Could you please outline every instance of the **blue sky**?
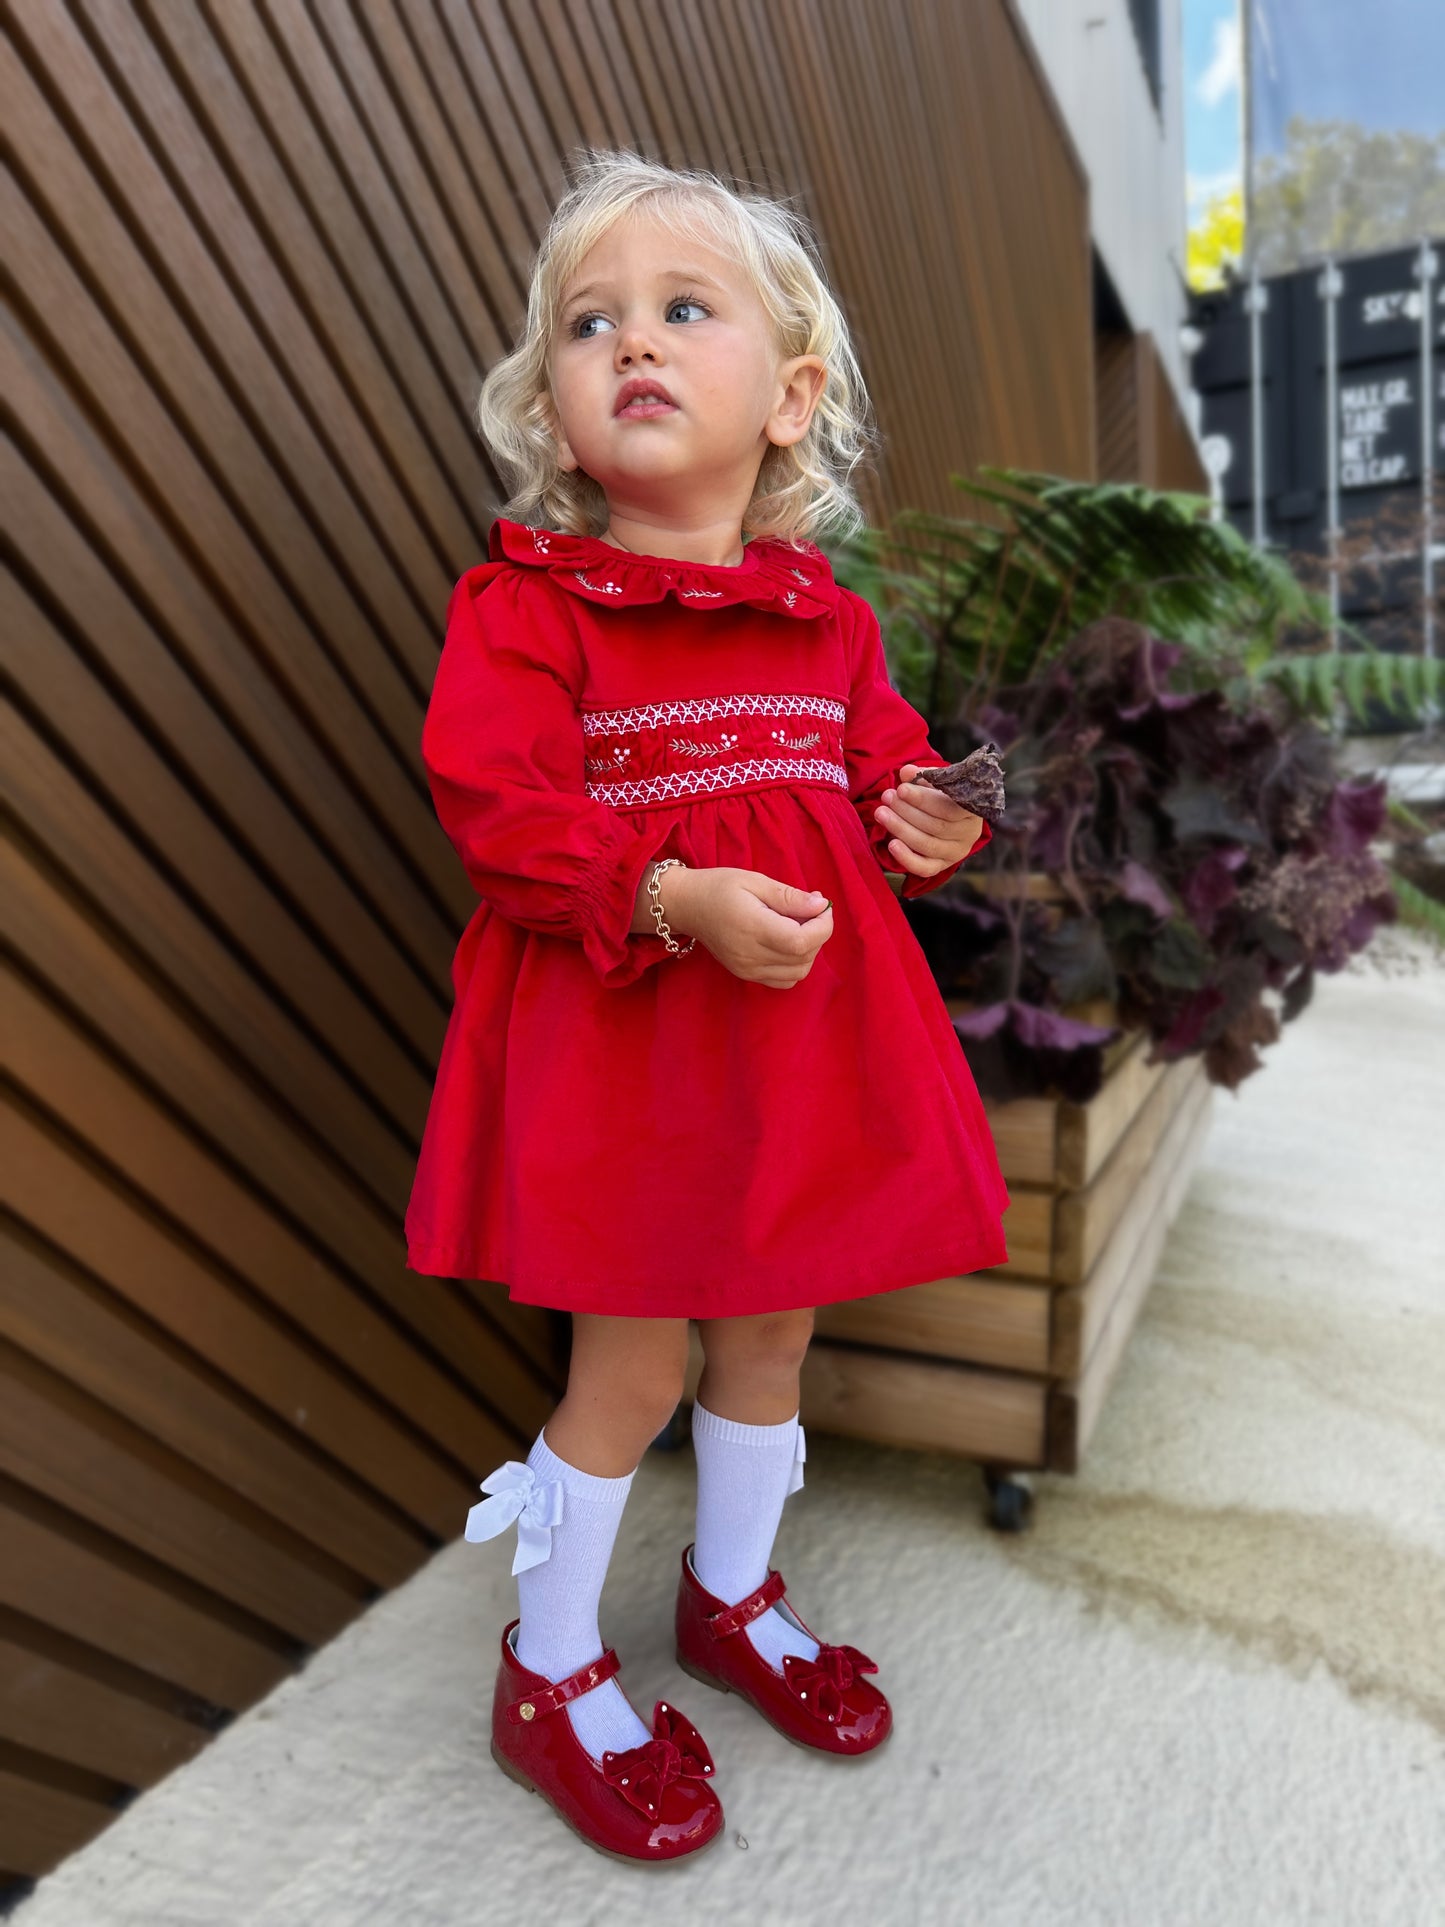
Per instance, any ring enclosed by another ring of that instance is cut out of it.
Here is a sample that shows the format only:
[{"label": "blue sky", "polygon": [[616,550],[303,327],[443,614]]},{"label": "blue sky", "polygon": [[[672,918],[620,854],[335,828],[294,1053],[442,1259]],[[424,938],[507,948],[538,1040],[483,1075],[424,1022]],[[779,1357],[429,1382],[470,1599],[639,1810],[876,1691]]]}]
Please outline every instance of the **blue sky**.
[{"label": "blue sky", "polygon": [[1183,0],[1184,56],[1184,87],[1186,107],[1186,157],[1191,222],[1210,195],[1239,184],[1241,163],[1239,62],[1240,58],[1239,0]]},{"label": "blue sky", "polygon": [[[1285,120],[1296,110],[1313,119],[1353,120],[1376,130],[1405,129],[1432,136],[1445,130],[1445,0],[1251,0],[1261,49],[1255,69],[1262,83],[1256,128],[1263,150],[1279,145]],[[1183,0],[1186,155],[1191,220],[1209,195],[1237,184],[1241,165],[1239,0]]]}]

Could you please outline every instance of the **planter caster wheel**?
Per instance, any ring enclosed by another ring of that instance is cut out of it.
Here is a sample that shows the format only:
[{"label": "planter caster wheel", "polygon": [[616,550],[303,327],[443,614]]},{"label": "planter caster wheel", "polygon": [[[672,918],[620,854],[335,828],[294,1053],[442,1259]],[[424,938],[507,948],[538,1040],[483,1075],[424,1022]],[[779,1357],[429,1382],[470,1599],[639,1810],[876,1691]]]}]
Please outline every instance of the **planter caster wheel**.
[{"label": "planter caster wheel", "polygon": [[691,1442],[690,1407],[684,1403],[680,1403],[669,1420],[651,1443],[651,1449],[667,1452],[677,1451]]},{"label": "planter caster wheel", "polygon": [[1026,1476],[985,1469],[983,1477],[987,1493],[986,1517],[989,1525],[998,1531],[1016,1533],[1028,1529],[1031,1524],[1034,1495]]}]

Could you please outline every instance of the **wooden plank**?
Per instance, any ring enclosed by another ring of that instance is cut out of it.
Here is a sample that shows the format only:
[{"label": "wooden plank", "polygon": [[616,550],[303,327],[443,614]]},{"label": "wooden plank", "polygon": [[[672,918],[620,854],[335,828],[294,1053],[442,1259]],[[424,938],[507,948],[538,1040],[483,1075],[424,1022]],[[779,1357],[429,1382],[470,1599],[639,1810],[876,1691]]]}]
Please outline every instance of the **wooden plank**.
[{"label": "wooden plank", "polygon": [[[29,73],[0,47],[9,129],[25,176],[44,179],[47,223],[100,281],[130,340],[144,343],[159,385],[190,443],[224,471],[229,499],[247,504],[211,553],[217,565],[258,543],[251,595],[270,604],[300,654],[345,661],[337,690],[339,705],[352,705],[370,743],[373,780],[403,799],[402,762],[413,756],[424,705],[424,676],[399,667],[375,614],[384,607],[390,634],[426,649],[415,605],[389,576],[385,547],[360,519],[344,477],[321,454],[310,422],[235,300],[212,250],[190,222],[149,146],[130,125],[103,69],[68,14],[35,0],[12,0],[12,27],[55,72],[56,83],[84,99],[87,139],[102,156],[108,187],[165,265],[187,282],[188,312],[206,317],[201,340],[187,323],[86,160],[60,129]],[[358,553],[344,571],[335,566],[340,540],[325,541],[313,518],[322,504]],[[212,491],[207,468],[196,465],[195,517]],[[271,411],[272,421],[238,402],[244,384]],[[25,277],[40,251],[33,239],[18,254]],[[313,490],[321,502],[298,514],[299,503]],[[341,717],[321,719],[338,742]],[[306,478],[288,486],[291,464]],[[157,476],[164,493],[177,479]]]},{"label": "wooden plank", "polygon": [[19,1750],[0,1749],[0,1865],[28,1879],[42,1877],[116,1818],[116,1806],[98,1796],[88,1796],[32,1777],[29,1762]]},{"label": "wooden plank", "polygon": [[[379,451],[412,499],[415,512],[454,575],[481,551],[490,481],[484,449],[468,429],[460,397],[479,371],[422,251],[402,228],[392,230],[404,252],[391,259],[378,249],[368,225],[368,200],[386,189],[384,169],[357,121],[333,64],[308,52],[316,29],[307,9],[292,4],[264,19],[252,8],[147,10],[147,26],[187,98],[204,102],[206,141],[247,206],[264,208],[263,242],[312,323]],[[327,124],[338,96],[345,121],[339,150],[332,145]],[[304,95],[294,77],[299,64],[309,68]],[[436,289],[436,298],[418,298],[415,291]]]},{"label": "wooden plank", "polygon": [[339,1475],[294,1433],[289,1437],[248,1408],[218,1374],[37,1245],[0,1223],[0,1334],[145,1432],[377,1584],[397,1585],[427,1558],[431,1541]]},{"label": "wooden plank", "polygon": [[[1044,1462],[1046,1385],[1040,1380],[813,1340],[802,1369],[801,1413],[804,1426],[910,1449],[943,1451],[1024,1468]],[[693,1399],[704,1368],[700,1338],[692,1327],[684,1397]]]},{"label": "wooden plank", "polygon": [[[397,741],[395,751],[378,739],[367,712],[282,587],[269,575],[244,526],[232,518],[229,503],[103,321],[42,217],[22,199],[12,178],[0,179],[0,217],[16,235],[8,260],[26,279],[25,301],[57,329],[77,364],[93,372],[115,431],[166,514],[206,551],[215,576],[211,587],[227,606],[230,621],[322,743],[327,743],[390,837],[404,840],[416,871],[426,877],[436,902],[463,918],[475,907],[475,896],[435,820],[419,773],[414,769],[415,739]],[[148,274],[137,256],[116,262],[98,236],[94,272],[113,275],[116,288]],[[0,87],[9,88],[14,73],[0,41]],[[305,519],[290,512],[293,525]]]},{"label": "wooden plank", "polygon": [[984,1108],[1002,1173],[1008,1184],[1024,1183],[1051,1188],[1056,1184],[1056,1136],[1060,1105],[1057,1099],[1025,1098],[997,1104],[985,1103]]},{"label": "wooden plank", "polygon": [[1149,1064],[1145,1038],[1133,1036],[1128,1051],[1093,1099],[1082,1105],[1062,1103],[1058,1112],[1058,1182],[1068,1189],[1082,1189],[1093,1181],[1169,1067],[1163,1063]]},{"label": "wooden plank", "polygon": [[199,1037],[167,1000],[126,967],[85,918],[5,839],[0,838],[0,889],[9,893],[22,949],[45,981],[71,994],[87,1016],[98,1015],[114,1046],[195,1121],[207,1137],[319,1236],[342,1263],[382,1293],[398,1316],[423,1335],[448,1366],[476,1386],[517,1433],[535,1435],[555,1399],[556,1373],[535,1374],[525,1353],[519,1356],[501,1342],[486,1311],[444,1285],[412,1276],[399,1264],[400,1220],[411,1168],[389,1214],[366,1208],[323,1150],[241,1080],[228,1076],[207,1040]]},{"label": "wooden plank", "polygon": [[1055,1215],[1053,1276],[1059,1283],[1077,1285],[1087,1277],[1153,1157],[1172,1116],[1198,1069],[1198,1059],[1186,1058],[1170,1066],[1137,1113],[1107,1163],[1085,1190],[1060,1194]]},{"label": "wooden plank", "polygon": [[323,1050],[304,1032],[202,917],[181,899],[84,783],[8,701],[0,700],[0,797],[25,827],[27,859],[61,873],[86,897],[85,913],[104,927],[107,939],[179,1006],[178,1017],[208,1033],[246,1065],[250,1076],[292,1108],[366,1188],[385,1197],[403,1186],[409,1150]]},{"label": "wooden plank", "polygon": [[991,1274],[983,1273],[939,1280],[871,1297],[819,1307],[814,1328],[820,1336],[881,1348],[1042,1374],[1049,1369],[1051,1286],[991,1282]]},{"label": "wooden plank", "polygon": [[[441,944],[433,942],[429,968],[414,956],[415,931],[394,932],[382,923],[195,683],[73,520],[69,509],[12,445],[0,445],[0,491],[17,506],[9,512],[13,538],[64,614],[59,624],[118,680],[153,732],[172,748],[188,781],[244,852],[259,852],[294,918],[302,921],[308,935],[353,971],[414,1049],[433,1063],[440,1050],[448,1002]],[[72,467],[84,465],[91,450],[72,403],[34,356],[23,362],[9,331],[0,331],[0,384],[9,376],[29,402],[32,423],[42,434],[48,471],[64,456]]]},{"label": "wooden plank", "polygon": [[198,1752],[210,1737],[206,1729],[83,1671],[46,1639],[39,1627],[29,1639],[17,1636],[0,1621],[0,1737],[135,1787],[149,1786]]},{"label": "wooden plank", "polygon": [[294,1649],[275,1632],[159,1563],[11,1481],[0,1478],[0,1603],[222,1708],[237,1711],[254,1702],[292,1669]]},{"label": "wooden plank", "polygon": [[507,1439],[493,1419],[444,1373],[408,1344],[393,1326],[195,1139],[157,1107],[137,1108],[137,1087],[14,973],[0,967],[0,1011],[18,1081],[213,1255],[213,1263],[245,1278],[248,1284],[405,1413],[409,1412],[464,1463],[484,1456]]},{"label": "wooden plank", "polygon": [[1077,1472],[1126,1350],[1128,1339],[1152,1284],[1172,1219],[1184,1196],[1207,1137],[1211,1108],[1206,1096],[1194,1124],[1193,1133],[1130,1264],[1127,1277],[1115,1295],[1107,1320],[1079,1377],[1055,1383],[1050,1389],[1048,1419],[1048,1461],[1050,1470]]},{"label": "wooden plank", "polygon": [[118,812],[222,929],[309,1029],[347,1064],[370,1097],[402,1131],[419,1133],[429,1097],[428,1083],[415,1054],[401,1046],[320,948],[295,922],[261,875],[248,863],[71,649],[8,571],[0,571],[0,622],[8,637],[7,664],[17,683],[90,773],[112,811]]},{"label": "wooden plank", "polygon": [[1094,1348],[1116,1296],[1128,1277],[1134,1254],[1156,1214],[1160,1198],[1173,1187],[1179,1161],[1192,1137],[1200,1111],[1208,1105],[1210,1086],[1201,1068],[1173,1113],[1154,1154],[1083,1285],[1056,1291],[1053,1306],[1053,1345],[1047,1368],[1054,1377],[1066,1378],[1078,1375]]},{"label": "wooden plank", "polygon": [[[443,913],[390,842],[377,836],[361,802],[326,758],[318,757],[314,740],[248,651],[228,612],[197,570],[177,531],[165,525],[35,338],[9,316],[0,328],[0,383],[15,412],[18,438],[32,451],[59,506],[77,519],[85,541],[99,548],[85,575],[101,570],[118,585],[108,602],[109,623],[99,618],[87,581],[74,582],[47,564],[47,589],[103,656],[126,657],[136,627],[145,623],[250,755],[275,792],[304,823],[350,895],[364,901],[428,982],[444,993],[456,919]],[[264,804],[252,821],[272,861],[278,860]],[[439,643],[444,601],[435,606],[434,630]],[[329,892],[312,906],[332,917]]]},{"label": "wooden plank", "polygon": [[250,1297],[228,1273],[168,1227],[73,1144],[63,1140],[18,1098],[0,1103],[0,1196],[19,1219],[248,1393],[288,1427],[297,1430],[433,1531],[450,1532],[465,1485],[455,1468]]},{"label": "wooden plank", "polygon": [[321,1644],[359,1611],[369,1591],[361,1581],[266,1520],[210,1480],[7,1343],[0,1341],[0,1471],[239,1604],[270,1624],[311,1645]]},{"label": "wooden plank", "polygon": [[801,1373],[803,1422],[820,1430],[865,1438],[910,1449],[936,1450],[1023,1467],[1041,1465],[1044,1451],[1046,1385],[1041,1381],[946,1363],[917,1360],[814,1342]]},{"label": "wooden plank", "polygon": [[1051,1273],[1055,1236],[1054,1222],[1056,1201],[1052,1192],[1019,1184],[1010,1184],[1010,1205],[1002,1220],[1008,1257],[1003,1265],[991,1268],[990,1276],[1016,1276],[1035,1279],[1047,1279]]}]

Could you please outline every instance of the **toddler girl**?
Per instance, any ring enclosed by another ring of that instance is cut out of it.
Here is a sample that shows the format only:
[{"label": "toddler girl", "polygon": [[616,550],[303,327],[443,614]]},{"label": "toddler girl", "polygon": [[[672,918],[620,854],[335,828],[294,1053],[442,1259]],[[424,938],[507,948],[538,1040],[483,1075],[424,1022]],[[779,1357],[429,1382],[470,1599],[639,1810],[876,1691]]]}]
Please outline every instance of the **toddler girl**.
[{"label": "toddler girl", "polygon": [[787,1603],[770,1555],[785,1498],[803,1483],[798,1381],[816,1306],[1002,1263],[1007,1194],[965,1056],[884,871],[901,872],[905,897],[936,887],[991,836],[983,821],[912,776],[937,763],[920,716],[891,688],[874,612],[836,582],[811,533],[862,521],[848,481],[866,446],[866,399],[842,317],[797,217],[776,202],[627,153],[588,153],[539,250],[522,341],[484,382],[478,420],[514,490],[480,563],[456,584],[421,746],[438,814],[482,900],[455,952],[455,998],[406,1221],[412,1269],[506,1282],[512,1299],[573,1313],[568,1391],[527,1456],[486,1478],[466,1536],[485,1540],[516,1521],[520,1617],[501,1634],[491,1749],[503,1772],[539,1792],[590,1844],[638,1863],[678,1859],[717,1838],[723,1817],[704,1740],[670,1701],[646,1725],[623,1693],[599,1630],[598,1601],[636,1464],[680,1403],[692,1319],[706,1358],[692,1413],[698,1484],[695,1542],[681,1552],[676,1613],[679,1664],[699,1681],[739,1693],[792,1741],[828,1754],[861,1757],[888,1737],[892,1714],[861,1651],[817,1640]]}]

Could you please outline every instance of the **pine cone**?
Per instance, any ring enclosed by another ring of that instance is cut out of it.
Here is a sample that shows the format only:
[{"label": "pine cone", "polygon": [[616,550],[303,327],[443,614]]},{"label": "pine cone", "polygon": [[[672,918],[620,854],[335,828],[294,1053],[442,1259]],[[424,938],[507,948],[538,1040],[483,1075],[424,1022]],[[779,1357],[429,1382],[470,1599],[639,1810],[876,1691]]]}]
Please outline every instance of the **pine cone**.
[{"label": "pine cone", "polygon": [[940,790],[952,800],[993,826],[997,825],[1005,810],[1003,772],[996,744],[989,742],[972,752],[961,761],[946,766],[921,768],[913,781],[928,784]]}]

